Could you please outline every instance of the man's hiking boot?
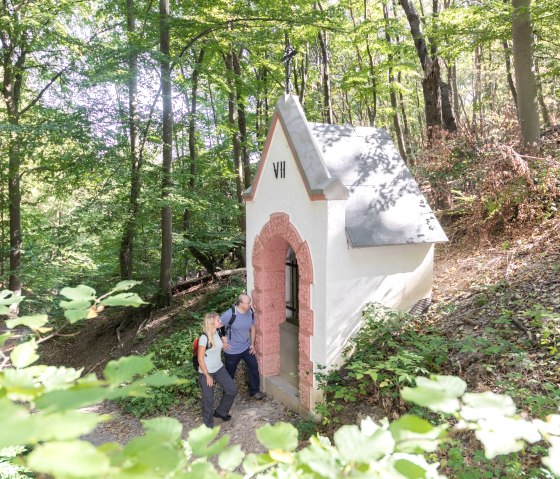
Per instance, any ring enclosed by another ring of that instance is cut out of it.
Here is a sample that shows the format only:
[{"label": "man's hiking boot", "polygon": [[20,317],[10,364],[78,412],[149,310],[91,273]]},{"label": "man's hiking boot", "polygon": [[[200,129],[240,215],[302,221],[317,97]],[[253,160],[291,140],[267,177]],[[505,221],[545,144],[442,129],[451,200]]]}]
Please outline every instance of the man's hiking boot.
[{"label": "man's hiking boot", "polygon": [[232,416],[228,414],[228,415],[223,416],[218,413],[215,411],[213,415],[215,418],[219,418],[223,420],[224,421],[228,421],[230,420]]}]

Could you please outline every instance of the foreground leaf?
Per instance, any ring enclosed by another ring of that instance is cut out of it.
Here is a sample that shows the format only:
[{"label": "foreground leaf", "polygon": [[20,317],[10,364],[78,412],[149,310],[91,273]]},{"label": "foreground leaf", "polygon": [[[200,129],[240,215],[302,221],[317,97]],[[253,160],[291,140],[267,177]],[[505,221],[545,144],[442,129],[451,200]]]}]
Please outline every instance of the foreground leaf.
[{"label": "foreground leaf", "polygon": [[54,442],[45,444],[37,447],[28,457],[28,466],[35,471],[44,473],[60,477],[99,477],[108,472],[110,466],[109,459],[101,452],[88,442],[82,441],[69,441],[65,442]]},{"label": "foreground leaf", "polygon": [[242,462],[245,456],[239,445],[235,445],[227,448],[219,454],[218,459],[218,463],[220,468],[228,471],[232,471],[236,469]]},{"label": "foreground leaf", "polygon": [[105,306],[130,306],[137,307],[147,303],[140,298],[137,293],[122,293],[115,295],[111,296],[102,300],[101,304]]},{"label": "foreground leaf", "polygon": [[63,288],[60,292],[61,295],[73,301],[78,300],[85,300],[92,301],[95,297],[96,293],[94,289],[88,286],[81,284],[74,288],[68,287]]},{"label": "foreground leaf", "polygon": [[410,415],[404,415],[396,421],[392,423],[389,428],[396,443],[395,450],[401,452],[432,452],[437,449],[445,432],[447,425],[442,425],[434,427],[427,421],[418,417]]},{"label": "foreground leaf", "polygon": [[298,444],[298,433],[296,428],[290,424],[286,423],[277,423],[273,425],[268,424],[261,427],[256,430],[256,434],[259,442],[269,449],[281,449],[287,451],[292,451],[296,449]]},{"label": "foreground leaf", "polygon": [[35,354],[38,346],[35,340],[32,340],[21,344],[15,347],[13,351],[11,352],[10,357],[12,364],[17,368],[24,368],[29,365],[33,363],[39,359],[39,355]]},{"label": "foreground leaf", "polygon": [[416,382],[417,386],[414,388],[407,387],[403,388],[401,395],[403,399],[428,408],[433,411],[447,413],[454,413],[459,409],[460,405],[458,398],[463,395],[466,389],[466,384],[462,379],[452,376],[439,376],[435,375],[429,379],[424,377],[417,377]]},{"label": "foreground leaf", "polygon": [[6,326],[10,329],[20,325],[26,326],[34,330],[38,329],[45,325],[48,321],[48,315],[34,315],[32,316],[24,316],[16,318],[10,320],[6,320]]},{"label": "foreground leaf", "polygon": [[146,356],[132,356],[122,357],[117,360],[110,361],[106,366],[103,372],[105,378],[112,384],[117,385],[131,380],[138,375],[144,375],[153,369],[152,355]]}]

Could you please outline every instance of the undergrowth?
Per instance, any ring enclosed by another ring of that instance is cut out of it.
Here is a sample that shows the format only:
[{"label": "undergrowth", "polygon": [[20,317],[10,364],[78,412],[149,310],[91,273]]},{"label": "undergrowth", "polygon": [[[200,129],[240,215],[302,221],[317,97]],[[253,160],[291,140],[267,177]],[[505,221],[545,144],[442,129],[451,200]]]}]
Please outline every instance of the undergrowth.
[{"label": "undergrowth", "polygon": [[239,294],[244,291],[245,285],[244,281],[238,277],[233,277],[229,285],[223,287],[212,293],[203,307],[194,312],[186,310],[176,316],[176,320],[182,321],[185,325],[182,330],[168,337],[159,339],[150,346],[146,354],[153,354],[152,360],[155,366],[155,370],[179,377],[183,383],[161,388],[155,387],[149,389],[150,397],[127,397],[118,401],[124,412],[132,414],[138,417],[142,417],[165,413],[175,404],[181,401],[188,404],[193,404],[199,401],[200,391],[198,384],[198,376],[192,366],[192,343],[202,329],[202,320],[205,313],[213,311],[221,313],[234,304]]},{"label": "undergrowth", "polygon": [[[532,339],[521,336],[511,328],[512,311],[497,300],[497,314],[486,319],[474,335],[450,333],[432,318],[419,318],[375,304],[370,305],[363,311],[363,326],[347,349],[348,360],[342,369],[317,374],[317,378],[324,393],[324,401],[316,409],[323,419],[322,432],[329,434],[342,423],[356,423],[363,414],[394,419],[409,411],[433,421],[439,419],[421,408],[412,406],[402,401],[400,392],[404,386],[415,386],[415,377],[431,374],[456,374],[481,391],[487,390],[510,395],[521,409],[536,417],[558,412],[560,404],[560,387],[543,370],[541,374],[535,374],[541,367],[558,370],[558,339],[560,335],[560,316],[539,304],[527,305],[522,311],[534,334]],[[539,445],[534,445],[522,452],[508,455],[491,461],[485,458],[481,451],[464,453],[476,443],[471,436],[454,438],[438,457],[449,477],[460,479],[504,478],[544,478],[551,477],[547,471],[538,465]],[[474,296],[471,302],[485,304],[505,295],[502,284],[492,286],[482,295]],[[439,305],[440,322],[455,311],[454,304]]]},{"label": "undergrowth", "polygon": [[556,215],[560,204],[560,144],[557,133],[543,138],[541,152],[536,156],[522,155],[516,131],[502,129],[501,134],[482,138],[464,130],[453,135],[435,140],[432,145],[419,153],[415,173],[419,181],[424,183],[424,191],[433,207],[442,213],[444,222],[460,235],[475,234],[479,237],[486,237],[517,225],[537,222]]}]

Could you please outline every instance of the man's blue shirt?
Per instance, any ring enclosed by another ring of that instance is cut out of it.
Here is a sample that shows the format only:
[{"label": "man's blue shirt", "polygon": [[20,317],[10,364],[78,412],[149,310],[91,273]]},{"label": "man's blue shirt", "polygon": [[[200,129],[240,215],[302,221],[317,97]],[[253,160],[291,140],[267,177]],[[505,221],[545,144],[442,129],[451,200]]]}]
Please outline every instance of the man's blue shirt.
[{"label": "man's blue shirt", "polygon": [[[241,313],[236,307],[236,318],[231,328],[231,336],[228,331],[227,339],[230,346],[226,352],[228,354],[239,354],[250,348],[250,330],[254,323],[253,314],[250,308],[246,313]],[[231,308],[220,316],[221,324],[227,328],[227,326],[232,316],[232,311]]]}]

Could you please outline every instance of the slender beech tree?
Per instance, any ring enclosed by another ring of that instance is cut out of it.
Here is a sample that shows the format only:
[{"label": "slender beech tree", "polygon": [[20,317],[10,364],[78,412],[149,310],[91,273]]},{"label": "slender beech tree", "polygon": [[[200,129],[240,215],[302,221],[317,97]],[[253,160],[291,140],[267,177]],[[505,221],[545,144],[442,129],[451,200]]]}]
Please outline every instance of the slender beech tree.
[{"label": "slender beech tree", "polygon": [[[388,60],[389,65],[388,68],[388,76],[390,100],[391,104],[393,119],[393,125],[395,129],[395,133],[400,154],[406,164],[409,164],[409,159],[407,155],[403,134],[398,114],[397,96],[395,90],[395,80],[393,70],[393,55],[389,53]],[[383,4],[383,11],[385,22],[385,38],[388,44],[391,45],[391,38],[389,32],[389,14],[387,4]]]},{"label": "slender beech tree", "polygon": [[[41,5],[23,2],[3,2],[0,6],[0,16],[2,20],[0,31],[0,65],[3,75],[0,85],[1,95],[5,105],[9,134],[7,140],[8,162],[8,199],[10,250],[9,257],[9,289],[17,295],[21,294],[22,285],[20,274],[22,263],[22,245],[23,239],[21,209],[22,196],[21,187],[22,165],[25,160],[20,133],[20,124],[24,116],[29,115],[45,94],[70,66],[65,66],[52,73],[49,79],[45,81],[37,92],[28,86],[29,71],[36,67],[37,55],[53,53],[49,45],[50,28],[57,22],[57,16],[66,12],[69,4],[65,1],[55,3],[50,1]],[[35,78],[33,83],[41,83],[41,78]],[[17,314],[17,307],[13,306],[12,311]],[[54,64],[59,63],[53,59]]]},{"label": "slender beech tree", "polygon": [[512,16],[512,31],[514,67],[518,101],[519,121],[525,149],[529,152],[533,152],[538,148],[540,141],[540,135],[539,112],[536,77],[534,68],[533,31],[531,13],[531,0],[512,0],[513,11]]},{"label": "slender beech tree", "polygon": [[169,0],[159,0],[160,45],[161,59],[160,63],[161,77],[162,105],[162,187],[161,230],[162,235],[160,263],[160,300],[163,305],[169,305],[171,301],[172,261],[172,210],[169,197],[172,186],[171,170],[172,166],[172,144],[173,126],[172,103],[171,68],[170,59],[170,41]]},{"label": "slender beech tree", "polygon": [[139,148],[137,91],[138,87],[138,52],[135,40],[136,26],[136,16],[134,0],[126,0],[126,16],[128,47],[128,77],[127,81],[128,91],[128,123],[130,150],[130,160],[131,172],[129,202],[129,206],[119,253],[120,275],[123,280],[132,278],[133,262],[133,251],[135,224],[139,206],[140,184],[140,176],[142,153]]}]

